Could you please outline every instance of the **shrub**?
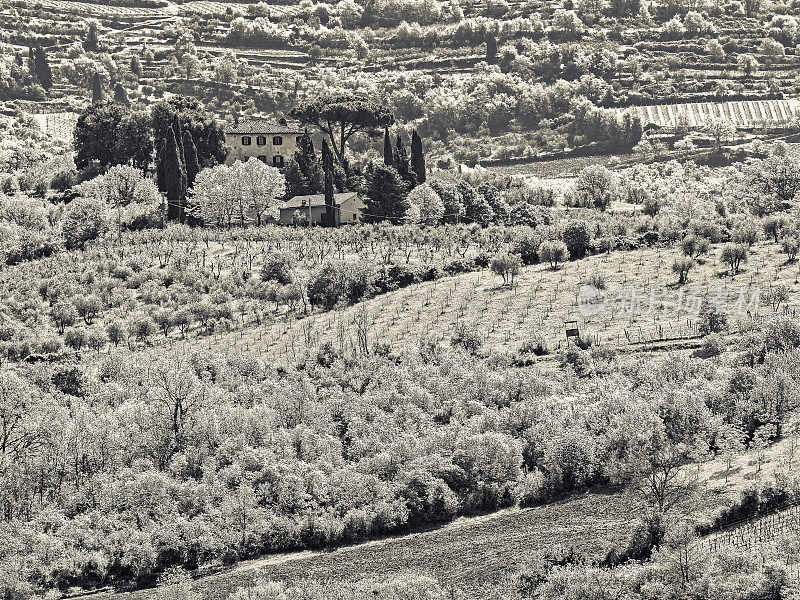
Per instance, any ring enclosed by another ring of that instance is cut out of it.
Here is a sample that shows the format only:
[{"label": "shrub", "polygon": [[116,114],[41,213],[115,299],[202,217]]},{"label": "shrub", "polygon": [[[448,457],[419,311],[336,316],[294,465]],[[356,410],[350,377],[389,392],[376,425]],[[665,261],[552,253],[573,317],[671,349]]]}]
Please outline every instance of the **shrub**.
[{"label": "shrub", "polygon": [[724,344],[722,339],[718,333],[710,333],[704,338],[701,350],[702,355],[709,358],[719,356],[724,351]]},{"label": "shrub", "polygon": [[311,304],[329,310],[338,304],[344,302],[354,303],[373,294],[377,277],[377,273],[372,265],[364,261],[353,263],[347,263],[341,260],[328,259],[311,274],[308,285],[308,298]]},{"label": "shrub", "polygon": [[345,295],[348,301],[352,304],[360,301],[373,295],[375,291],[375,282],[377,278],[377,274],[373,265],[366,261],[359,261],[354,263],[348,264],[345,273],[346,277],[345,284]]},{"label": "shrub", "polygon": [[732,274],[737,274],[739,271],[742,263],[747,261],[748,255],[748,250],[746,245],[742,244],[726,244],[722,251],[720,258],[721,261],[729,265]]},{"label": "shrub", "polygon": [[421,280],[421,276],[419,268],[412,264],[408,263],[406,264],[395,264],[385,267],[382,273],[379,277],[376,283],[381,287],[381,291],[387,291],[394,289],[408,286]]},{"label": "shrub", "polygon": [[542,472],[537,469],[526,474],[524,478],[518,483],[514,490],[514,495],[518,505],[522,507],[531,506],[542,502],[547,499],[548,493],[546,478]]},{"label": "shrub", "polygon": [[708,239],[692,234],[685,237],[681,244],[683,254],[690,258],[696,259],[708,252],[710,248],[710,243]]},{"label": "shrub", "polygon": [[522,266],[522,261],[519,255],[506,253],[502,253],[495,256],[491,261],[489,266],[491,271],[497,275],[500,275],[503,279],[504,284],[513,284],[514,279],[519,273]]},{"label": "shrub", "polygon": [[483,338],[480,332],[476,327],[468,325],[462,322],[459,322],[451,338],[450,342],[453,347],[465,350],[471,354],[475,354],[483,346]]},{"label": "shrub", "polygon": [[699,314],[699,326],[700,332],[704,335],[723,331],[727,323],[727,316],[722,310],[720,306],[715,302],[706,297],[702,302]]},{"label": "shrub", "polygon": [[561,354],[560,358],[562,368],[572,368],[578,376],[585,376],[589,374],[591,370],[591,363],[589,353],[581,349],[576,345],[570,343],[565,350]]},{"label": "shrub", "polygon": [[581,258],[585,255],[590,246],[591,238],[587,223],[580,221],[571,221],[565,228],[562,234],[562,238],[569,253],[569,257],[574,259]]},{"label": "shrub", "polygon": [[538,254],[538,250],[542,242],[542,237],[530,230],[524,230],[517,233],[512,240],[510,248],[510,253],[519,255],[522,261],[526,265],[530,265],[536,263],[539,258]]},{"label": "shrub", "polygon": [[680,257],[675,259],[672,265],[672,269],[679,277],[679,284],[685,284],[688,280],[688,275],[690,271],[696,264],[693,258],[686,257]]},{"label": "shrub", "polygon": [[559,264],[569,259],[570,253],[565,243],[554,240],[543,242],[539,249],[539,256],[541,260],[549,262],[550,265],[553,270],[557,269]]},{"label": "shrub", "polygon": [[77,182],[78,175],[75,169],[67,170],[60,171],[54,175],[49,186],[57,191],[64,192],[72,188]]},{"label": "shrub", "polygon": [[328,259],[311,274],[308,285],[308,298],[312,305],[320,306],[327,310],[331,309],[345,299],[346,279],[346,263],[340,260]]},{"label": "shrub", "polygon": [[543,356],[549,353],[548,345],[546,339],[540,335],[533,335],[531,338],[523,342],[518,349],[517,354],[516,363],[522,365],[528,364],[532,361],[531,356]]},{"label": "shrub", "polygon": [[274,281],[282,285],[287,285],[293,282],[293,270],[295,265],[295,261],[293,257],[287,253],[281,252],[270,252],[264,256],[264,262],[261,269],[261,277],[263,281],[268,282]]},{"label": "shrub", "polygon": [[89,241],[96,239],[105,231],[108,221],[108,209],[106,204],[100,200],[89,198],[78,198],[70,203],[65,210],[60,222],[62,235],[67,249],[81,248]]},{"label": "shrub", "polygon": [[600,273],[593,273],[588,280],[588,284],[596,289],[601,290],[606,290],[606,280],[604,275]]},{"label": "shrub", "polygon": [[788,238],[783,240],[782,246],[783,252],[787,254],[788,260],[792,262],[796,259],[798,252],[799,247],[798,240],[794,238]]},{"label": "shrub", "polygon": [[86,345],[86,336],[83,330],[75,327],[70,327],[64,331],[64,343],[71,348],[77,351],[81,350],[82,347]]},{"label": "shrub", "polygon": [[459,257],[447,262],[443,267],[443,270],[450,276],[474,271],[476,267],[474,259]]}]

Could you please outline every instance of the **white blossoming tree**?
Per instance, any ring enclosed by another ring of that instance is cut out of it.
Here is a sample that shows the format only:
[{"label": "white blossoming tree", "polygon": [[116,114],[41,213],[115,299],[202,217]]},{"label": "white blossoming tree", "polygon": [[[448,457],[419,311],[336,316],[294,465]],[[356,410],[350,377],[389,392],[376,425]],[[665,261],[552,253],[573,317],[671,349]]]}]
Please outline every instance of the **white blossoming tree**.
[{"label": "white blossoming tree", "polygon": [[417,186],[410,192],[407,199],[408,207],[405,214],[405,218],[407,222],[435,226],[441,221],[444,215],[444,204],[441,198],[429,184],[425,183]]},{"label": "white blossoming tree", "polygon": [[243,226],[248,218],[260,226],[268,215],[278,216],[278,201],[285,193],[285,180],[283,175],[277,168],[266,165],[257,159],[251,157],[246,163],[238,161],[231,166],[219,165],[205,169],[199,173],[191,192],[192,214],[207,224],[230,227],[236,219]]}]

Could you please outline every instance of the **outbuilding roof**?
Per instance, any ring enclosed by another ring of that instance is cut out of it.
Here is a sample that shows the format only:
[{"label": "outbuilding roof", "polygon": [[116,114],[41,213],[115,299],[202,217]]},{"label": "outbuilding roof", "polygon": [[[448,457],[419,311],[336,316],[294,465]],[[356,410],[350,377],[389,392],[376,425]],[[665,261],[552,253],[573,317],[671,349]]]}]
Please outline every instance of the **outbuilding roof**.
[{"label": "outbuilding roof", "polygon": [[[309,195],[296,196],[288,200],[281,208],[284,209],[293,209],[325,206],[324,194]],[[347,192],[343,193],[334,194],[334,201],[336,205],[340,205],[344,202],[358,196],[356,192]]]}]

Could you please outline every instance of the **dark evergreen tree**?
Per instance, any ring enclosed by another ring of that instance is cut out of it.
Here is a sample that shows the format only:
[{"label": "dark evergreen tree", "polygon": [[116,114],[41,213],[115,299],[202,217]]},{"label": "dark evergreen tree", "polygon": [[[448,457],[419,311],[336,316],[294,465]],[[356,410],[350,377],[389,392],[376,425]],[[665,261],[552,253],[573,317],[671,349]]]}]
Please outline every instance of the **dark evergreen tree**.
[{"label": "dark evergreen tree", "polygon": [[153,145],[151,135],[151,120],[148,112],[144,110],[124,114],[128,108],[122,108],[118,105],[113,105],[124,115],[117,126],[116,135],[115,162],[120,164],[131,163],[136,167],[145,170],[149,168],[152,157]]},{"label": "dark evergreen tree", "polygon": [[486,40],[486,59],[489,64],[493,64],[496,62],[498,50],[497,41],[493,34],[489,33]]},{"label": "dark evergreen tree", "polygon": [[130,104],[127,93],[122,83],[118,82],[114,89],[114,102],[121,105],[126,106],[130,106]]},{"label": "dark evergreen tree", "polygon": [[389,166],[394,166],[394,158],[392,146],[391,139],[388,127],[384,130],[384,165]]},{"label": "dark evergreen tree", "polygon": [[36,66],[35,50],[33,45],[28,45],[28,70],[31,77],[34,78],[36,77]]},{"label": "dark evergreen tree", "polygon": [[413,188],[416,184],[416,178],[410,167],[408,153],[400,135],[397,136],[397,137],[394,155],[394,167],[406,183],[409,189]]},{"label": "dark evergreen tree", "polygon": [[94,21],[89,22],[89,28],[87,34],[87,36],[83,43],[83,46],[86,51],[94,52],[98,52],[98,44],[99,44],[97,23]]},{"label": "dark evergreen tree", "polygon": [[411,152],[411,168],[416,178],[418,183],[425,183],[426,179],[426,166],[423,148],[422,145],[422,141],[417,131],[414,130],[412,135]]},{"label": "dark evergreen tree", "polygon": [[227,156],[227,149],[222,126],[208,113],[197,99],[184,96],[175,96],[167,100],[161,101],[152,107],[150,112],[152,123],[153,140],[156,148],[160,149],[166,137],[167,130],[174,125],[175,115],[179,114],[181,129],[190,131],[197,150],[199,165],[203,167],[224,163]]},{"label": "dark evergreen tree", "polygon": [[182,122],[178,113],[175,113],[173,120],[172,127],[173,131],[175,135],[181,161],[185,166],[185,151],[183,141],[183,133],[184,129],[182,125]]},{"label": "dark evergreen tree", "polygon": [[183,144],[185,163],[185,168],[187,179],[187,184],[190,188],[194,183],[195,179],[200,169],[197,154],[197,150],[191,134],[188,130],[184,130],[183,135]]},{"label": "dark evergreen tree", "polygon": [[296,196],[309,194],[309,184],[296,158],[297,152],[295,158],[291,158],[288,162],[285,169],[284,174],[286,190],[285,198],[289,199]]},{"label": "dark evergreen tree", "polygon": [[156,181],[158,189],[162,194],[166,193],[165,160],[167,140],[165,138],[161,143],[157,150],[156,157]]},{"label": "dark evergreen tree", "polygon": [[167,133],[161,167],[163,171],[165,193],[168,205],[167,214],[169,219],[183,221],[187,188],[187,178],[184,164],[181,159],[179,147],[171,127]]},{"label": "dark evergreen tree", "polygon": [[404,217],[407,206],[406,199],[408,187],[406,183],[394,167],[388,167],[380,163],[372,165],[372,171],[367,173],[367,197],[365,202],[367,209],[364,219],[370,223],[387,219],[395,223],[400,223]]},{"label": "dark evergreen tree", "polygon": [[120,136],[119,127],[126,115],[125,108],[109,103],[98,103],[90,106],[79,116],[73,134],[73,145],[76,152],[74,161],[78,169],[84,169],[95,162],[102,167],[106,167],[123,162],[127,162],[127,158],[120,160],[117,153]]},{"label": "dark evergreen tree", "polygon": [[53,82],[52,70],[48,62],[46,52],[41,46],[37,46],[34,50],[34,69],[36,78],[45,90],[49,90],[52,88]]},{"label": "dark evergreen tree", "polygon": [[[302,191],[294,195],[314,194],[322,192],[324,188],[324,181],[323,166],[316,156],[313,141],[307,129],[298,144],[298,150],[295,154],[295,160],[299,169],[303,176],[303,184]],[[296,177],[296,184],[302,183]]]},{"label": "dark evergreen tree", "polygon": [[334,182],[333,184],[334,175],[333,156],[328,146],[327,142],[323,140],[322,147],[322,157],[324,177],[325,218],[323,223],[327,226],[335,226],[336,222],[335,211]]},{"label": "dark evergreen tree", "polygon": [[102,82],[99,73],[95,73],[92,79],[91,85],[92,97],[92,104],[96,105],[102,103],[104,96]]}]

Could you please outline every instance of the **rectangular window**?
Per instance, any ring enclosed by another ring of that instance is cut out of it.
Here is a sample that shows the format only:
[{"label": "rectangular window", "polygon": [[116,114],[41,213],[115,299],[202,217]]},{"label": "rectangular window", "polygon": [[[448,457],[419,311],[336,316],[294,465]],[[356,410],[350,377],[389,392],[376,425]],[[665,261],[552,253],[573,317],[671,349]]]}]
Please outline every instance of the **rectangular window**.
[{"label": "rectangular window", "polygon": [[259,155],[258,158],[258,160],[262,161],[263,163],[267,163],[267,156],[263,155]]},{"label": "rectangular window", "polygon": [[250,136],[243,136],[241,139],[242,145],[245,146],[250,146],[252,141]]},{"label": "rectangular window", "polygon": [[273,155],[273,166],[278,167],[283,167],[284,165],[284,160],[283,156],[279,155],[275,155],[274,157]]},{"label": "rectangular window", "polygon": [[274,136],[273,139],[273,145],[282,145],[283,141],[281,136]]},{"label": "rectangular window", "polygon": [[262,146],[266,145],[266,136],[257,136],[257,144],[258,146]]}]

